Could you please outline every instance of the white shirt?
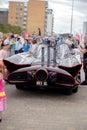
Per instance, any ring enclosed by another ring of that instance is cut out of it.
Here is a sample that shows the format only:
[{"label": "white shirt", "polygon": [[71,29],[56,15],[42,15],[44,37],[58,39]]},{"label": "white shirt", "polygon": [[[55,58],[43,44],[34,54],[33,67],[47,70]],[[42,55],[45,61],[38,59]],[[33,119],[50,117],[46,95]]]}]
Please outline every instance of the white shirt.
[{"label": "white shirt", "polygon": [[20,40],[22,44],[22,46],[25,42],[24,38],[20,36]]},{"label": "white shirt", "polygon": [[4,39],[4,45],[9,45],[10,41],[11,40],[6,39],[5,41]]},{"label": "white shirt", "polygon": [[65,42],[67,45],[72,45],[72,41],[71,41],[68,39],[66,39]]},{"label": "white shirt", "polygon": [[22,48],[23,46],[20,40],[18,41],[16,41],[15,48],[15,50],[18,50]]}]

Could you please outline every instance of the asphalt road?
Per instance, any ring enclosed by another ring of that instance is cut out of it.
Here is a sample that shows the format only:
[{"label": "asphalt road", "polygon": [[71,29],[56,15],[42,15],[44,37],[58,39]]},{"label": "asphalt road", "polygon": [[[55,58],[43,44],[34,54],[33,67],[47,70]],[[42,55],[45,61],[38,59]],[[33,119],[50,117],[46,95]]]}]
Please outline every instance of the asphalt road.
[{"label": "asphalt road", "polygon": [[14,85],[6,85],[5,89],[7,96],[7,109],[3,114],[3,120],[1,124],[0,125],[0,130],[87,130],[87,86],[79,86],[79,90],[77,93],[70,95],[72,96],[67,96],[57,91],[51,91],[37,90],[20,91],[15,88]]}]

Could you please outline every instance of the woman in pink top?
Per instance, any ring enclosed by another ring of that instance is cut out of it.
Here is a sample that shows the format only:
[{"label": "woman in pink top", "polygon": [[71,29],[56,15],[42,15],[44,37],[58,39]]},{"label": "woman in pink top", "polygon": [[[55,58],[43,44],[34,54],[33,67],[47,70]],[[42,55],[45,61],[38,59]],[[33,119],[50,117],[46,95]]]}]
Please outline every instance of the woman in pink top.
[{"label": "woman in pink top", "polygon": [[4,86],[3,73],[3,68],[1,64],[0,66],[0,123],[2,120],[2,113],[5,109],[6,111],[6,95],[4,90]]}]

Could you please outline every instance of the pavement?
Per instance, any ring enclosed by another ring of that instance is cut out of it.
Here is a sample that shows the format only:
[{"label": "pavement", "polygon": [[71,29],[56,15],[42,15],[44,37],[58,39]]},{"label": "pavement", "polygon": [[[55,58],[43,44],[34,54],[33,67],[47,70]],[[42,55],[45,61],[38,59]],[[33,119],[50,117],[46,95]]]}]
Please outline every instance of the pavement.
[{"label": "pavement", "polygon": [[[79,86],[79,91],[76,93],[69,96],[59,93],[59,91],[53,91],[35,90],[22,90],[20,91],[16,89],[14,85],[10,85],[8,83],[5,87],[5,89],[7,96],[7,109],[3,114],[3,119],[1,124],[0,122],[0,130],[87,130],[87,86]],[[83,72],[81,73],[82,75],[82,80],[84,80]]]}]

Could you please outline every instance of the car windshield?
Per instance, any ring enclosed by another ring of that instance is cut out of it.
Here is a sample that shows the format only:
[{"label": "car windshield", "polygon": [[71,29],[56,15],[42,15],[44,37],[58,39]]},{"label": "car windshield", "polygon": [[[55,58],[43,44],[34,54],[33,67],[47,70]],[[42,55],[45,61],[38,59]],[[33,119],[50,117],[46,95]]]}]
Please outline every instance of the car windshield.
[{"label": "car windshield", "polygon": [[58,47],[48,46],[44,44],[39,45],[35,52],[34,51],[33,57],[36,59],[32,62],[35,64],[36,63],[42,63],[40,62],[49,63],[47,64],[52,63],[50,64],[54,63],[52,64],[57,63],[59,65],[70,66],[75,65],[79,63],[81,63],[80,57],[81,56],[77,54],[73,54],[67,44],[63,43],[65,44],[62,44]]},{"label": "car windshield", "polygon": [[[62,44],[58,47],[54,48],[56,47],[45,45],[46,44],[41,44],[37,46],[39,47],[37,49],[36,47],[35,53],[34,51],[33,56],[36,58],[41,58],[44,54],[45,59],[50,53],[50,57],[53,58],[54,58],[55,53],[56,53],[56,57],[59,59],[64,58],[69,56],[70,54],[71,53],[69,48],[67,44]],[[48,55],[48,53],[49,53],[49,54]]]}]

